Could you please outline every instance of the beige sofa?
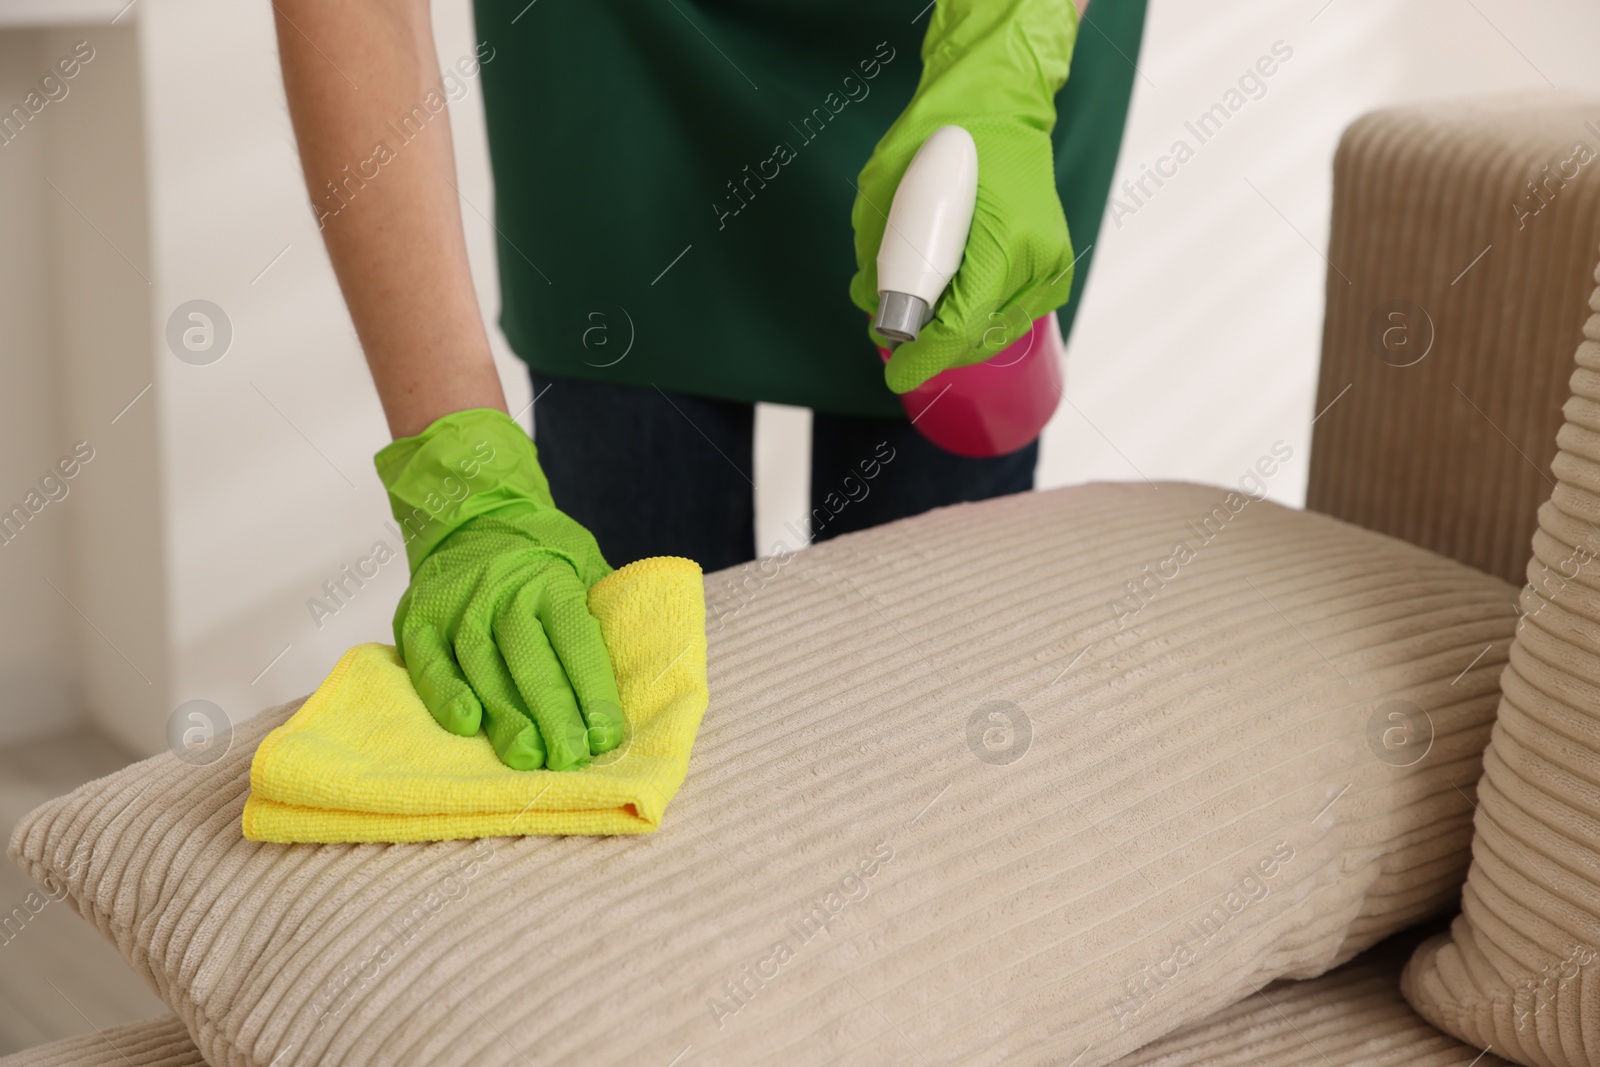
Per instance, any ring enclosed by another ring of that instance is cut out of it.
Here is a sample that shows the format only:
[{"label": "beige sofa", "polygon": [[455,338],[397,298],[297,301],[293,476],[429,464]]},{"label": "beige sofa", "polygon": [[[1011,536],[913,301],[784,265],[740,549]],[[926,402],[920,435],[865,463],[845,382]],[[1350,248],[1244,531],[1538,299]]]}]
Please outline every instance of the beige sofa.
[{"label": "beige sofa", "polygon": [[[1454,911],[1473,856],[1475,789],[1515,628],[1515,586],[1522,583],[1586,317],[1600,240],[1600,166],[1552,181],[1580,139],[1600,148],[1600,103],[1543,96],[1381,111],[1353,125],[1338,153],[1323,359],[1306,514],[1204,486],[1090,486],[957,508],[810,549],[784,564],[708,575],[712,701],[684,790],[652,838],[299,848],[245,843],[236,831],[254,742],[294,708],[273,709],[239,729],[234,752],[206,769],[161,756],[44,806],[19,825],[10,852],[36,878],[59,877],[70,905],[109,937],[176,1015],[27,1051],[0,1064],[762,1062],[1160,1064],[1499,1064],[1498,1051],[1449,1038],[1401,999],[1400,973],[1415,943]],[[417,912],[418,895],[453,878],[462,889]],[[1263,470],[1293,459],[1263,443]]]}]

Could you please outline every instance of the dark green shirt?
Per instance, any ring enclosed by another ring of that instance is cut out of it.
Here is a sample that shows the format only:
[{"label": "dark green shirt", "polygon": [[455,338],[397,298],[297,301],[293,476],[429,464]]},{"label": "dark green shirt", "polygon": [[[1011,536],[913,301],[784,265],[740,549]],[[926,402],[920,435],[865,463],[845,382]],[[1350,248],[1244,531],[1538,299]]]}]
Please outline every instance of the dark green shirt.
[{"label": "dark green shirt", "polygon": [[[504,330],[516,354],[543,373],[745,401],[770,401],[844,414],[902,416],[847,287],[855,269],[850,215],[857,173],[916,88],[925,0],[513,0],[476,0],[478,35],[491,49],[481,70],[495,183]],[[1054,140],[1058,186],[1080,261],[1061,327],[1069,330],[1090,265],[1123,131],[1144,17],[1145,0],[1093,0],[1080,28],[1069,80],[1060,95]]]}]

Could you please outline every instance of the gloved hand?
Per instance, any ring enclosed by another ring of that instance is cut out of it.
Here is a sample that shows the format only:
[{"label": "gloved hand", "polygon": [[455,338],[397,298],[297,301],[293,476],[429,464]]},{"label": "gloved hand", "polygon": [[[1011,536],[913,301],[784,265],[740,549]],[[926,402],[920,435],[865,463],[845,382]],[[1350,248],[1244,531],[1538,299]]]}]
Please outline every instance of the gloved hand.
[{"label": "gloved hand", "polygon": [[599,625],[587,610],[587,589],[612,571],[590,533],[555,507],[529,435],[502,411],[478,408],[442,417],[417,436],[396,440],[374,458],[405,539],[412,578],[394,616],[394,636],[418,694],[439,723],[452,733],[471,737],[482,726],[502,762],[516,769],[574,769],[621,743],[624,723],[615,677]]},{"label": "gloved hand", "polygon": [[[938,0],[922,46],[923,72],[913,99],[880,141],[860,174],[852,215],[858,270],[850,285],[855,305],[874,315],[878,304],[876,259],[893,196],[913,156],[932,132],[942,125],[959,125],[970,131],[979,153],[976,207],[963,263],[916,341],[898,346],[884,371],[890,388],[903,394],[945,369],[986,361],[1026,334],[1033,320],[1066,303],[1071,291],[1073,251],[1056,187],[1050,134],[1055,122],[1054,97],[1067,77],[1078,26],[1077,10],[1069,0]],[[889,346],[869,328],[875,342]]]}]

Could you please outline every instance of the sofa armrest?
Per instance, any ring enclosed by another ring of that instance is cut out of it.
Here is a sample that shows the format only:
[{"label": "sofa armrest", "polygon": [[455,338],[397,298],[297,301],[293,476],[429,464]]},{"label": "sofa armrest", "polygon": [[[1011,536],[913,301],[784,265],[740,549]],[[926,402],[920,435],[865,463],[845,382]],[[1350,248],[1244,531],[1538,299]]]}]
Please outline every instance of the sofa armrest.
[{"label": "sofa armrest", "polygon": [[1385,109],[1363,116],[1346,131],[1336,155],[1324,336],[1306,507],[1400,538],[1519,584],[1524,580],[1537,506],[1551,494],[1550,467],[1576,345],[1581,340],[1600,235],[1600,99],[1547,92]]}]

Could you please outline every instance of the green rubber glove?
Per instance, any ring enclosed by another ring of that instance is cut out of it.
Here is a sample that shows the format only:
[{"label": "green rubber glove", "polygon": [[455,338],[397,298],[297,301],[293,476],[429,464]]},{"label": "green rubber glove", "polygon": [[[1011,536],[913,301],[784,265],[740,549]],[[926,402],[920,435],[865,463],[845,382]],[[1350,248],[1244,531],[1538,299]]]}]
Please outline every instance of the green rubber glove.
[{"label": "green rubber glove", "polygon": [[[913,99],[880,141],[860,174],[852,215],[858,270],[850,285],[855,305],[874,315],[878,305],[876,259],[893,196],[913,156],[932,132],[942,125],[959,125],[970,131],[979,153],[976,207],[963,263],[916,341],[898,346],[884,371],[890,389],[904,393],[945,369],[983,362],[1027,334],[1034,319],[1065,304],[1071,292],[1073,253],[1064,213],[1056,189],[1050,134],[1055,122],[1054,97],[1066,80],[1078,27],[1077,10],[1069,0],[938,0],[922,46],[923,72]],[[869,328],[875,342],[889,346]]]},{"label": "green rubber glove", "polygon": [[591,534],[555,507],[529,435],[502,411],[478,408],[442,417],[417,436],[396,440],[374,458],[405,539],[412,580],[393,617],[395,638],[417,692],[438,722],[452,733],[470,737],[482,727],[502,762],[516,769],[574,769],[622,742],[624,721],[612,666],[598,623],[587,611],[587,589],[611,572]]}]

